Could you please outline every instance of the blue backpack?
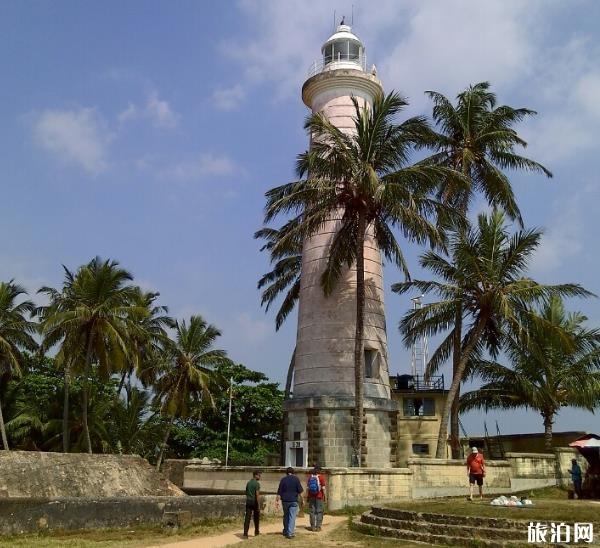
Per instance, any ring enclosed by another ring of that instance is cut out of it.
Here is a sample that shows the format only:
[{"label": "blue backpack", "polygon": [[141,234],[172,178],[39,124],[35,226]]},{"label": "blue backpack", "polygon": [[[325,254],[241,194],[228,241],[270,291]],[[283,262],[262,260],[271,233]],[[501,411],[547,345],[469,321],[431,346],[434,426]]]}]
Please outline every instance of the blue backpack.
[{"label": "blue backpack", "polygon": [[319,493],[321,488],[320,486],[320,482],[319,477],[315,475],[311,475],[308,480],[307,487],[308,485],[308,493],[312,495],[315,495]]}]

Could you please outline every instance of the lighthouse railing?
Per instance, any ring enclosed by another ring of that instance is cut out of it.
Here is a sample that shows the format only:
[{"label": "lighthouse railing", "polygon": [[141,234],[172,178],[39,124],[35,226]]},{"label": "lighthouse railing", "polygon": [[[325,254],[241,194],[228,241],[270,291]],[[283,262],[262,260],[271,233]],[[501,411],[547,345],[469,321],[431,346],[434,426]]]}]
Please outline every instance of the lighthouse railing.
[{"label": "lighthouse railing", "polygon": [[308,78],[320,73],[340,68],[355,68],[366,72],[367,68],[367,59],[365,54],[359,55],[337,52],[335,57],[328,56],[327,58],[316,60],[310,65],[308,72]]}]

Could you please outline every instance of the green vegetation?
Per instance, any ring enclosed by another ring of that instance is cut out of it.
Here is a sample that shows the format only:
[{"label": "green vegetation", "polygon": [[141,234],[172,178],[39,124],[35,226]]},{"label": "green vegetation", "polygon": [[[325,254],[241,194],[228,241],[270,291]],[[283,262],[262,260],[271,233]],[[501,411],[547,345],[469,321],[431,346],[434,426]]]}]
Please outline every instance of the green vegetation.
[{"label": "green vegetation", "polygon": [[484,380],[485,384],[478,389],[464,394],[461,398],[461,410],[495,408],[510,409],[522,407],[533,409],[541,414],[545,430],[545,449],[552,452],[552,428],[555,417],[563,406],[581,407],[592,412],[600,397],[600,330],[584,328],[583,323],[587,318],[578,313],[566,313],[562,300],[557,297],[552,297],[543,304],[539,313],[525,319],[525,325],[519,330],[511,329],[505,339],[504,352],[512,364],[512,369],[491,360],[473,360],[471,365],[473,373]]},{"label": "green vegetation", "polygon": [[[277,450],[281,413],[282,392],[263,375],[231,361],[224,350],[214,348],[221,332],[198,315],[186,321],[170,318],[166,307],[157,305],[158,293],[143,291],[133,283],[133,276],[114,262],[95,259],[73,271],[66,269],[63,284],[59,289],[44,287],[39,290],[50,302],[36,310],[32,302],[24,299],[25,290],[12,282],[0,284],[0,400],[7,426],[0,418],[3,446],[27,450],[120,453],[137,453],[159,464],[164,456],[224,458],[229,382],[233,377],[234,413],[231,463],[264,464],[266,455]],[[41,336],[41,345],[37,345],[34,336],[37,331]],[[56,353],[52,358],[47,354],[54,349]]]},{"label": "green vegetation", "polygon": [[[433,335],[445,332],[456,316],[457,303],[461,303],[462,316],[469,324],[462,341],[461,359],[457,366],[442,415],[436,453],[438,459],[446,455],[448,420],[453,399],[472,359],[486,351],[495,358],[504,347],[507,332],[527,334],[526,325],[538,321],[531,307],[550,296],[588,296],[588,292],[576,284],[544,285],[524,276],[527,264],[540,242],[541,234],[538,230],[523,230],[511,235],[505,225],[504,215],[497,211],[489,215],[479,214],[477,229],[472,228],[454,233],[451,239],[448,254],[440,254],[430,251],[422,255],[420,265],[443,280],[417,280],[394,284],[391,289],[399,294],[415,289],[424,294],[434,293],[439,299],[407,314],[400,324],[406,342],[410,342],[424,333]],[[436,352],[436,360],[441,353],[449,354],[453,344],[451,332]]]},{"label": "green vegetation", "polygon": [[[455,177],[449,176],[439,186],[438,197],[465,215],[470,212],[470,207],[477,196],[482,196],[490,207],[503,211],[509,219],[516,220],[523,226],[522,217],[506,171],[526,171],[542,173],[549,177],[553,176],[545,167],[514,152],[527,145],[514,128],[515,124],[537,113],[524,107],[516,109],[506,105],[497,106],[496,96],[490,89],[489,83],[481,82],[458,94],[455,105],[443,95],[437,92],[426,92],[434,104],[432,114],[434,129],[427,144],[429,148],[433,148],[433,154],[424,161],[428,164],[441,165],[463,175],[459,185]],[[454,319],[451,323],[449,339],[452,345],[452,357],[453,375],[458,369],[462,353],[463,310],[462,303],[458,301]],[[450,439],[453,459],[460,457],[459,429],[459,388],[450,407]],[[429,374],[435,373],[441,363],[433,359],[428,368]]]}]

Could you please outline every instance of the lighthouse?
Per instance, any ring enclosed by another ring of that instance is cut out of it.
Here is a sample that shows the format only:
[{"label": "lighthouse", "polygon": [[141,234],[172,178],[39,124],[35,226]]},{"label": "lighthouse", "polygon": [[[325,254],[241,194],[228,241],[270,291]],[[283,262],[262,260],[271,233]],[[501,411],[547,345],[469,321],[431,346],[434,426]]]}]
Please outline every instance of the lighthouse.
[{"label": "lighthouse", "polygon": [[[285,415],[284,435],[286,465],[344,467],[356,465],[352,458],[352,427],[355,403],[354,354],[356,318],[356,267],[348,268],[340,277],[332,294],[326,297],[320,284],[320,279],[327,263],[329,250],[339,222],[334,215],[317,233],[303,242],[302,263],[297,335],[292,394],[284,403]],[[367,234],[364,251],[366,299],[365,312],[365,357],[363,442],[361,466],[388,467],[395,465],[394,434],[396,427],[397,405],[390,396],[387,344],[381,254],[372,237]],[[321,113],[339,129],[350,134],[355,130],[353,97],[366,109],[384,92],[373,65],[370,70],[367,65],[365,47],[349,26],[342,23],[321,47],[322,57],[310,67],[308,78],[302,88],[302,100],[312,113]]]}]

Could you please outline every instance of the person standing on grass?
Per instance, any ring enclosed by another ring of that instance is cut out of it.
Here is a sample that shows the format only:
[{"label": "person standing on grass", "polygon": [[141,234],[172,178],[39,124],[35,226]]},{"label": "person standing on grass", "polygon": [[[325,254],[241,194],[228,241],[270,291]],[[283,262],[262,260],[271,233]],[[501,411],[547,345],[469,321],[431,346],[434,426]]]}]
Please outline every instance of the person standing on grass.
[{"label": "person standing on grass", "polygon": [[480,499],[483,499],[483,479],[485,476],[485,462],[482,454],[478,452],[477,447],[472,447],[470,456],[469,454],[466,464],[467,468],[467,473],[469,480],[470,489],[469,500],[473,501],[473,490],[476,482],[478,486]]},{"label": "person standing on grass", "polygon": [[302,486],[292,467],[286,468],[286,476],[281,479],[278,488],[276,500],[276,506],[279,506],[280,499],[283,505],[283,534],[286,538],[290,539],[295,536],[295,521],[299,509],[298,500],[303,491]]},{"label": "person standing on grass", "polygon": [[261,471],[253,471],[253,478],[249,480],[246,486],[246,501],[243,538],[248,538],[248,534],[251,517],[253,517],[255,532],[255,536],[259,536],[260,508],[260,485],[259,481],[261,477]]},{"label": "person standing on grass", "polygon": [[582,472],[581,468],[578,463],[576,458],[571,459],[572,466],[569,472],[571,475],[572,481],[574,486],[574,490],[577,497],[579,499],[581,498],[582,486]]},{"label": "person standing on grass", "polygon": [[324,511],[324,504],[326,501],[326,481],[325,476],[321,474],[321,467],[315,466],[307,481],[307,497],[309,509],[311,531],[321,531]]}]

